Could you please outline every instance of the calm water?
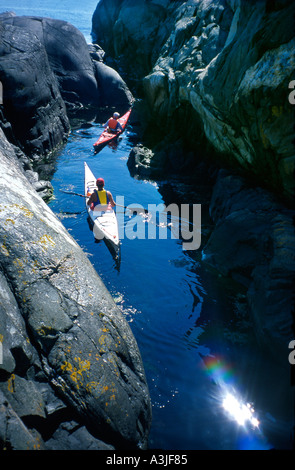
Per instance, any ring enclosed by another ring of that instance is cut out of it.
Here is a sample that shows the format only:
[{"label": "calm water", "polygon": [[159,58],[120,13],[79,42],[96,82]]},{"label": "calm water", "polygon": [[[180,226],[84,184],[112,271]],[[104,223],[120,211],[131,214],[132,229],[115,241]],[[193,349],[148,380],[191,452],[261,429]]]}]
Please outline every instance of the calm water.
[{"label": "calm water", "polygon": [[[114,197],[124,196],[124,205],[134,203],[143,205],[166,203],[162,196],[163,190],[154,183],[136,180],[131,177],[126,165],[135,132],[130,124],[116,148],[105,147],[97,156],[93,152],[93,145],[102,129],[100,124],[90,123],[89,127],[82,126],[73,130],[66,146],[59,152],[52,182],[56,195],[50,206],[85,251],[129,323],[140,348],[149,386],[153,409],[153,419],[150,437],[150,447],[168,449],[253,449],[288,448],[291,444],[290,436],[293,424],[293,399],[287,367],[285,371],[275,366],[271,358],[258,348],[241,312],[244,304],[244,294],[205,266],[201,258],[201,249],[193,254],[182,250],[181,242],[170,237],[165,240],[132,239],[125,234],[133,219],[126,215],[120,218],[120,231],[123,235],[120,266],[115,262],[103,241],[96,244],[88,224],[83,198],[63,193],[59,190],[83,193],[84,182],[83,161],[87,162],[96,176],[103,176]],[[58,1],[0,0],[0,11],[13,10],[18,14],[49,16],[69,21],[80,29],[89,41],[92,15],[97,1]],[[252,420],[241,425],[236,421],[243,418],[242,403],[250,403],[255,411],[246,409]],[[139,215],[134,232],[151,223]],[[228,411],[223,408],[223,400],[230,393],[240,399],[238,404],[231,395]],[[208,216],[206,210],[201,214],[204,221]],[[254,417],[261,422],[256,428]],[[199,202],[197,193],[194,203]]]},{"label": "calm water", "polygon": [[[51,203],[51,207],[86,252],[131,326],[140,348],[149,385],[153,408],[153,421],[150,439],[150,447],[169,449],[222,449],[286,447],[289,443],[292,398],[289,391],[288,377],[274,367],[271,360],[257,349],[254,338],[248,330],[244,342],[239,328],[231,325],[237,306],[237,291],[201,264],[201,252],[192,257],[182,249],[181,242],[168,236],[167,240],[131,239],[125,234],[131,219],[126,213],[121,220],[120,230],[123,235],[120,268],[115,262],[104,242],[96,243],[89,228],[83,199],[60,191],[72,191],[83,194],[83,162],[86,161],[96,176],[104,176],[107,186],[115,197],[124,195],[124,204],[138,203],[145,207],[149,204],[165,203],[156,184],[131,178],[126,164],[132,144],[132,127],[123,135],[116,150],[106,147],[98,155],[93,154],[92,146],[101,130],[100,124],[93,124],[89,129],[74,129],[65,148],[60,152],[53,181],[56,199]],[[251,402],[256,410],[254,414],[261,422],[259,428],[253,428],[250,423],[243,428],[222,407],[224,396],[231,391],[246,403]],[[139,224],[149,224],[143,216],[139,216],[133,233],[139,233]],[[240,338],[239,344],[235,344],[235,334]]]},{"label": "calm water", "polygon": [[64,20],[69,22],[78,28],[84,35],[88,43],[91,42],[91,24],[92,16],[98,3],[98,0],[85,0],[81,1],[75,0],[0,0],[0,12],[13,11],[18,15],[50,17],[56,19]]}]

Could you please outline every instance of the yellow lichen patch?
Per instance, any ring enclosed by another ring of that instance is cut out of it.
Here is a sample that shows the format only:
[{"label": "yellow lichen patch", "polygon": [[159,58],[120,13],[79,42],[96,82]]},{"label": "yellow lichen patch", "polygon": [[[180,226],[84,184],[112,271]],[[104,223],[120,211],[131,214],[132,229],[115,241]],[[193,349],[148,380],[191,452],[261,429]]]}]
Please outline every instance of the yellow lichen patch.
[{"label": "yellow lichen patch", "polygon": [[104,345],[106,340],[106,335],[101,335],[98,341],[99,341],[100,345]]},{"label": "yellow lichen patch", "polygon": [[[114,392],[117,391],[113,388],[110,389],[110,386],[106,385],[103,385],[99,382],[93,381],[86,383],[86,390],[90,393],[97,398],[101,397],[105,394],[107,394],[105,398],[109,401],[104,402],[107,407],[111,401],[115,401],[116,397]],[[112,395],[109,394],[112,393]]]},{"label": "yellow lichen patch", "polygon": [[86,391],[90,393],[94,393],[92,392],[97,389],[99,387],[99,383],[94,381],[90,382],[89,381],[86,385]]},{"label": "yellow lichen patch", "polygon": [[[114,401],[116,400],[116,396],[115,395],[116,389],[114,387],[114,383],[112,383],[113,388],[110,389],[110,393],[111,393],[113,394],[109,396],[109,401]],[[105,405],[106,407],[109,406],[109,402],[106,402]]]},{"label": "yellow lichen patch", "polygon": [[107,392],[109,388],[107,385],[103,386],[99,383],[101,382],[93,381],[91,381],[86,384],[86,390],[91,393],[98,395],[100,395],[103,393]]},{"label": "yellow lichen patch", "polygon": [[39,246],[45,252],[51,246],[55,246],[55,243],[53,239],[50,235],[45,234],[42,236],[37,240],[31,240],[30,242],[26,242],[23,244],[24,248],[29,250],[31,247],[31,245]]},{"label": "yellow lichen patch", "polygon": [[112,366],[114,374],[118,372],[118,368],[117,364],[116,357],[114,354],[110,354],[108,357],[108,361]]},{"label": "yellow lichen patch", "polygon": [[17,204],[12,204],[11,207],[12,212],[14,208],[15,208],[22,212],[24,216],[31,219],[32,217],[33,219],[33,214],[28,208],[23,205]]},{"label": "yellow lichen patch", "polygon": [[4,244],[0,245],[0,249],[1,253],[8,257],[9,255],[10,257],[9,252],[5,244],[3,243]]},{"label": "yellow lichen patch", "polygon": [[23,261],[18,258],[17,257],[14,261],[13,259],[13,264],[18,267],[22,267],[23,269],[24,265]]},{"label": "yellow lichen patch", "polygon": [[47,245],[55,246],[55,243],[53,239],[50,235],[46,235],[46,234],[41,237],[40,238],[40,244],[43,245],[41,246],[46,248],[49,246]]},{"label": "yellow lichen patch", "polygon": [[4,336],[1,334],[0,335],[0,343],[3,343]]},{"label": "yellow lichen patch", "polygon": [[32,270],[34,273],[38,271],[41,267],[41,265],[38,260],[34,260],[34,262],[32,264]]},{"label": "yellow lichen patch", "polygon": [[47,335],[52,329],[52,327],[48,326],[47,327],[43,327],[36,330],[37,333],[41,336],[47,336]]},{"label": "yellow lichen patch", "polygon": [[89,370],[91,365],[89,360],[81,360],[81,358],[74,357],[74,362],[78,363],[77,367],[72,365],[71,363],[67,361],[61,366],[61,370],[70,373],[70,377],[72,381],[76,384],[76,385],[79,390],[79,384],[80,386],[83,382],[83,372],[85,372]]},{"label": "yellow lichen patch", "polygon": [[33,445],[33,449],[36,450],[40,450],[41,446],[40,443],[36,443]]},{"label": "yellow lichen patch", "polygon": [[8,225],[13,224],[14,226],[15,222],[13,219],[9,218],[8,217],[4,223],[4,225]]},{"label": "yellow lichen patch", "polygon": [[24,262],[18,258],[17,257],[14,261],[13,259],[13,263],[17,269],[18,273],[18,274],[22,274],[24,271]]},{"label": "yellow lichen patch", "polygon": [[12,374],[10,378],[9,378],[7,383],[8,385],[8,389],[10,393],[14,393],[14,388],[15,374]]}]

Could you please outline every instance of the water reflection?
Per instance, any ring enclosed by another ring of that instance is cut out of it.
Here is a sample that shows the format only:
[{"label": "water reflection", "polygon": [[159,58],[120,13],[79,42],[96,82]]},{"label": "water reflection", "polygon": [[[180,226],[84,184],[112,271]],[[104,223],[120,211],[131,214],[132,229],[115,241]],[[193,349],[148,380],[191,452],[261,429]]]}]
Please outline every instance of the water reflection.
[{"label": "water reflection", "polygon": [[255,415],[255,411],[253,407],[250,403],[246,403],[241,400],[241,398],[237,398],[233,393],[227,391],[225,396],[222,401],[222,405],[224,409],[228,412],[229,416],[235,420],[239,425],[246,427],[249,422],[255,429],[260,425],[259,421]]},{"label": "water reflection", "polygon": [[[199,251],[194,254],[182,250],[181,242],[169,236],[167,240],[132,239],[126,236],[122,241],[122,252],[120,270],[115,269],[112,257],[104,243],[95,244],[88,226],[83,199],[59,192],[59,188],[83,193],[83,161],[89,157],[94,170],[104,175],[114,196],[124,195],[126,204],[139,203],[146,208],[149,203],[162,204],[163,200],[157,185],[131,178],[126,165],[126,157],[129,153],[128,132],[123,135],[117,149],[106,148],[97,157],[92,154],[92,145],[99,127],[89,129],[89,135],[73,133],[59,159],[57,171],[53,180],[56,198],[51,204],[56,213],[77,212],[77,217],[63,217],[63,223],[86,252],[130,325],[138,343],[144,364],[153,406],[153,418],[150,440],[150,448],[175,449],[253,449],[270,448],[269,441],[276,448],[287,448],[290,416],[290,397],[286,395],[286,374],[275,368],[269,357],[264,357],[256,343],[247,313],[245,296],[241,289],[229,285],[228,281],[204,266]],[[249,422],[247,426],[238,423],[234,416],[251,411],[247,404],[252,402],[256,411],[251,413],[260,423],[255,427],[255,421]],[[146,228],[151,223],[160,221],[138,214],[136,222]],[[121,228],[125,231],[129,218],[125,213]],[[206,212],[202,205],[202,224],[206,217]],[[172,193],[170,202],[177,200]]]}]

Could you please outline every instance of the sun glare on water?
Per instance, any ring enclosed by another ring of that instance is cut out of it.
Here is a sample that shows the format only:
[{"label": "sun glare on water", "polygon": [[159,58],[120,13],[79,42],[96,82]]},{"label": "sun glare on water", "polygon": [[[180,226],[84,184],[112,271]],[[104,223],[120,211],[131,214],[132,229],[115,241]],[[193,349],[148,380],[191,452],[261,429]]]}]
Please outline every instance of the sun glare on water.
[{"label": "sun glare on water", "polygon": [[256,413],[250,403],[246,404],[238,400],[235,396],[230,393],[227,393],[223,400],[222,405],[223,407],[229,414],[239,425],[244,426],[250,423],[255,429],[259,426],[259,422],[254,413]]}]

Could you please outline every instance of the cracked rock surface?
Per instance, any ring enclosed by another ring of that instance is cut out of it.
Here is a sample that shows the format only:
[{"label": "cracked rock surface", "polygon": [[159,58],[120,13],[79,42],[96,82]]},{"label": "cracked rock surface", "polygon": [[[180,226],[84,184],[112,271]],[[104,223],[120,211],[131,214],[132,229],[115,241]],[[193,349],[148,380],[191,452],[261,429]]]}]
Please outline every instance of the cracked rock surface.
[{"label": "cracked rock surface", "polygon": [[0,169],[1,173],[0,204],[0,331],[3,348],[3,362],[0,366],[0,405],[1,409],[0,442],[3,448],[30,448],[73,449],[79,443],[79,448],[87,449],[124,448],[146,447],[152,409],[142,361],[137,344],[127,323],[87,257],[30,184],[18,165],[13,149],[1,132],[0,149]]}]

